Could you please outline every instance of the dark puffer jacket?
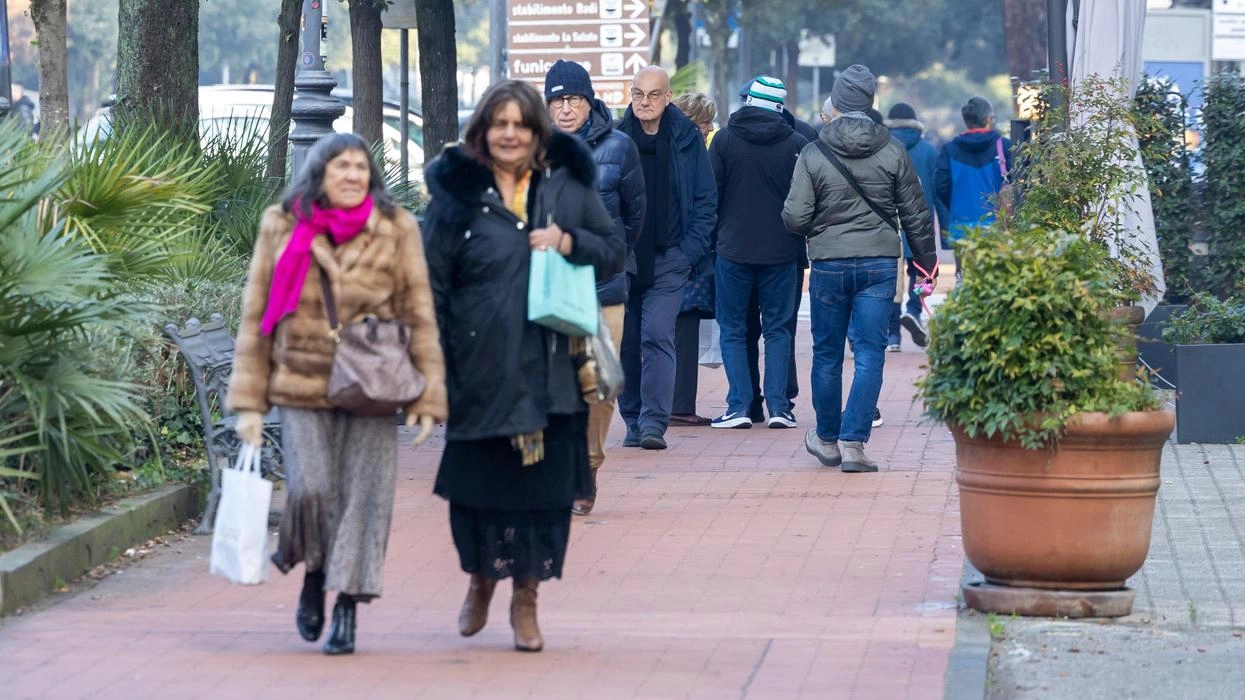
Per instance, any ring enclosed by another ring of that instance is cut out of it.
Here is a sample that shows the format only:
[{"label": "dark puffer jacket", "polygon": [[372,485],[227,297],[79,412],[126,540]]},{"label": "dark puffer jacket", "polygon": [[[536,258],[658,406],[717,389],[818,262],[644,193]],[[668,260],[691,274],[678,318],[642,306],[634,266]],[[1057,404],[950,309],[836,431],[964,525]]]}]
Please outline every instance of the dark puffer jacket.
[{"label": "dark puffer jacket", "polygon": [[645,182],[637,148],[631,138],[614,128],[613,118],[606,104],[597,98],[594,103],[585,140],[592,149],[597,168],[596,189],[614,222],[619,236],[625,241],[627,256],[625,271],[599,283],[597,288],[599,301],[602,306],[622,304],[627,300],[627,287],[626,272],[635,272],[634,248],[643,228],[645,209]]},{"label": "dark puffer jacket", "polygon": [[[471,440],[531,433],[546,427],[549,414],[567,415],[586,411],[565,336],[526,320],[530,266],[529,227],[504,206],[491,172],[457,147],[450,147],[428,167],[426,178],[432,198],[423,225],[430,282],[445,356],[449,410],[447,440]],[[543,223],[550,218],[575,239],[569,262],[595,266],[598,279],[612,277],[623,268],[625,247],[594,188],[595,168],[590,152],[579,138],[555,131],[547,155],[548,169],[533,175],[528,221]]]},{"label": "dark puffer jacket", "polygon": [[[877,257],[900,257],[901,248],[897,232],[875,214],[824,155],[816,143],[810,143],[803,149],[797,162],[791,188],[783,209],[783,220],[788,229],[809,239],[809,256],[811,260]],[[848,115],[839,117],[822,130],[820,138],[835,153],[874,202],[886,212],[896,212],[916,261],[929,271],[937,262],[932,220],[919,180],[904,146],[893,139],[887,129],[867,118]]]}]

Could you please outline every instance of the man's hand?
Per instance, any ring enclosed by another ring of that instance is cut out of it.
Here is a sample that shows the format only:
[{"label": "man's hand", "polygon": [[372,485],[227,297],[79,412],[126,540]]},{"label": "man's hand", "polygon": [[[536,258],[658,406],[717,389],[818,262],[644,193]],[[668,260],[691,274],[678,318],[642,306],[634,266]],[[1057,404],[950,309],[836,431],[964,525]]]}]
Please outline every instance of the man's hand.
[{"label": "man's hand", "polygon": [[244,443],[257,447],[262,446],[263,420],[263,414],[257,411],[240,411],[237,415],[235,430],[239,437]]},{"label": "man's hand", "polygon": [[430,435],[435,425],[435,421],[433,417],[429,415],[421,415],[413,413],[408,413],[406,417],[406,426],[408,429],[412,428],[418,423],[421,429],[413,441],[413,446],[418,446],[424,443]]}]

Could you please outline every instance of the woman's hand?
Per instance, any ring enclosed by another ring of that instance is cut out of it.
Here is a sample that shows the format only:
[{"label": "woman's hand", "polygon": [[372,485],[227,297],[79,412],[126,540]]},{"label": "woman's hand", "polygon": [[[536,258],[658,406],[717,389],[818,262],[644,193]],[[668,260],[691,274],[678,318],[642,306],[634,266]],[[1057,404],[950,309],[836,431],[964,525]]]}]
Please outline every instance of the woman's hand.
[{"label": "woman's hand", "polygon": [[420,427],[420,431],[414,439],[412,445],[417,446],[421,445],[427,440],[431,433],[435,424],[434,418],[429,415],[421,415],[413,413],[409,413],[406,417],[406,427],[409,429],[414,427],[417,423]]},{"label": "woman's hand", "polygon": [[243,443],[258,447],[262,445],[263,419],[263,414],[257,411],[239,411],[237,415],[237,421],[235,425],[235,431]]},{"label": "woman's hand", "polygon": [[546,250],[551,248],[555,249],[564,256],[571,254],[573,238],[565,232],[556,224],[552,224],[548,227],[532,230],[529,235],[529,242],[531,250]]}]

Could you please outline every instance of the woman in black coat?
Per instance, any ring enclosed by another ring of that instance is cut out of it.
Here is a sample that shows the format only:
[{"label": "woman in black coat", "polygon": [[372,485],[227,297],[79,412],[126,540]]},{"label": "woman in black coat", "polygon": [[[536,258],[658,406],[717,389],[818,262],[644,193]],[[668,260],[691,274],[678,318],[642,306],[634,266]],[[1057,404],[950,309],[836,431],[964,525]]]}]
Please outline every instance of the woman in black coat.
[{"label": "woman in black coat", "polygon": [[463,145],[449,148],[430,165],[426,176],[432,199],[423,224],[431,283],[445,351],[449,408],[445,448],[434,491],[449,501],[451,529],[463,570],[471,574],[469,590],[458,620],[461,634],[468,637],[483,628],[496,581],[513,577],[511,621],[518,650],[538,651],[544,646],[536,618],[537,583],[561,575],[569,534],[572,502],[592,493],[586,441],[587,407],[582,399],[568,337],[526,320],[531,250],[556,248],[570,263],[594,266],[598,280],[622,270],[625,251],[594,188],[595,167],[588,149],[570,135],[552,134],[542,96],[526,82],[503,81],[488,90],[468,125]]}]

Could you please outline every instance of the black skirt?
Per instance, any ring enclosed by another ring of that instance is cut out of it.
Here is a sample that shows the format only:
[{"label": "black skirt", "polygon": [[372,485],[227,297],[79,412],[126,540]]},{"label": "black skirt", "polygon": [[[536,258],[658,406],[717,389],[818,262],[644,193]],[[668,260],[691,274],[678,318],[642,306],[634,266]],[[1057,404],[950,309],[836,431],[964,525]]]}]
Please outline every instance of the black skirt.
[{"label": "black skirt", "polygon": [[497,579],[509,577],[547,579],[561,576],[570,530],[572,501],[591,496],[592,482],[587,450],[587,414],[551,415],[544,433],[545,460],[530,466],[522,466],[520,455],[506,438],[448,442],[443,455],[433,491],[449,501],[451,530],[463,570]]}]

